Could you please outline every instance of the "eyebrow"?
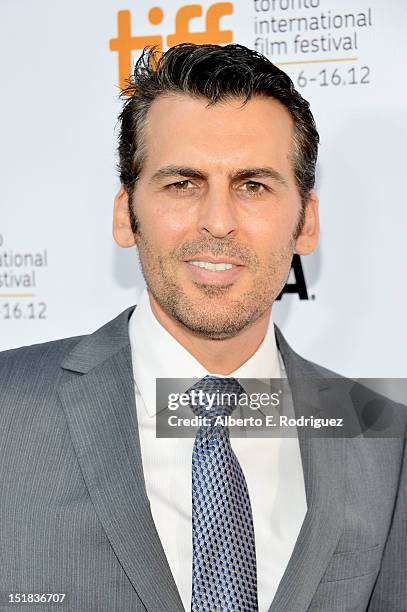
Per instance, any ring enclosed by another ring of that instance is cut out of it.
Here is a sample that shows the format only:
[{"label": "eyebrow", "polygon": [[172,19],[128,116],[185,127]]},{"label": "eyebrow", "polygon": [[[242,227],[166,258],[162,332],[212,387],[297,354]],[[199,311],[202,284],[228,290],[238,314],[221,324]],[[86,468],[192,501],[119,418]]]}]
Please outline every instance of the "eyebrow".
[{"label": "eyebrow", "polygon": [[271,167],[255,167],[251,168],[246,168],[238,170],[233,174],[233,178],[241,180],[253,178],[269,178],[282,185],[283,187],[288,188],[288,184],[286,180],[280,172],[275,169]]},{"label": "eyebrow", "polygon": [[150,179],[150,182],[157,182],[161,180],[166,178],[178,176],[188,178],[192,178],[199,179],[203,180],[208,178],[207,174],[203,172],[190,167],[180,166],[174,166],[172,165],[161,168],[154,173]]},{"label": "eyebrow", "polygon": [[[267,166],[268,167],[252,167],[239,169],[229,175],[232,180],[243,180],[253,178],[270,178],[284,187],[288,189],[288,183],[281,173],[275,169]],[[150,182],[158,182],[163,179],[171,177],[180,177],[192,179],[204,180],[208,180],[208,174],[204,172],[191,167],[170,165],[161,168],[154,173],[150,179]]]}]

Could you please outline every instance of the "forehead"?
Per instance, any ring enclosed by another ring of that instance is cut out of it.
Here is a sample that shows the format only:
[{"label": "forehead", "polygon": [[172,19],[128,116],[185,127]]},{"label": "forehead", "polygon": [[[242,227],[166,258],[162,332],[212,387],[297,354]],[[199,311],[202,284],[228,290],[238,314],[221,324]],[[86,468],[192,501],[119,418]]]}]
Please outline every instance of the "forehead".
[{"label": "forehead", "polygon": [[158,97],[152,104],[148,112],[144,132],[144,141],[146,152],[145,172],[154,171],[158,166],[172,164],[195,166],[206,170],[229,171],[233,168],[258,165],[263,166],[272,165],[286,174],[291,172],[291,156],[293,140],[293,120],[288,110],[278,101],[269,97],[257,96],[245,103],[240,99],[235,98],[209,105],[207,99],[183,94],[166,94]]}]

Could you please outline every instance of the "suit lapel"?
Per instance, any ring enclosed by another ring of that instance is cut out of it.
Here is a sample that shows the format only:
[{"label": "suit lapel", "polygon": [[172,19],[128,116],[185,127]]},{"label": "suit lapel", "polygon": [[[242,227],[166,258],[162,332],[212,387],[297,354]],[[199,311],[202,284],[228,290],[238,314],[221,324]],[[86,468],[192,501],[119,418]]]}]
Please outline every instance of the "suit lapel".
[{"label": "suit lapel", "polygon": [[[344,487],[346,456],[346,440],[311,436],[302,428],[298,428],[298,434],[308,508],[291,557],[268,612],[303,612],[307,610],[335,549],[342,531],[345,495]],[[314,414],[321,410],[323,393],[329,392],[326,384],[322,384],[315,371],[289,347],[280,331],[276,328],[277,342],[285,364],[292,394],[296,416],[303,414]]]},{"label": "suit lapel", "polygon": [[128,333],[128,320],[133,307],[93,334],[83,338],[65,360],[62,366],[65,370],[65,381],[60,385],[59,393],[67,418],[73,442],[90,496],[102,525],[119,561],[147,610],[174,612],[184,610],[152,517],[144,480],[138,432],[130,347]]}]

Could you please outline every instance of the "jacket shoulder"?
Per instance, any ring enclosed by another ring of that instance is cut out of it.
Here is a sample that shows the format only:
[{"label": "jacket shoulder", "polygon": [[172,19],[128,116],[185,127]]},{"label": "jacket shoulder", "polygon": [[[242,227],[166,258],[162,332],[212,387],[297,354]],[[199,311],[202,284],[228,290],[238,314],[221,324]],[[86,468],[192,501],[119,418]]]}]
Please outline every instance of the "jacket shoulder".
[{"label": "jacket shoulder", "polygon": [[[15,396],[14,391],[19,388],[25,390],[42,387],[43,390],[54,388],[63,374],[63,369],[73,354],[78,364],[89,366],[108,357],[114,351],[129,342],[128,331],[128,320],[135,306],[131,306],[96,330],[90,333],[12,349],[0,352],[0,382],[1,398],[3,398],[5,389]],[[80,368],[79,372],[85,372],[87,368]]]},{"label": "jacket shoulder", "polygon": [[47,378],[49,382],[57,378],[56,372],[60,369],[60,365],[64,358],[84,336],[77,336],[6,350],[0,352],[0,387],[3,391],[8,387],[20,384],[25,380],[25,385],[39,377],[45,381]]},{"label": "jacket shoulder", "polygon": [[[350,378],[320,365],[301,356],[292,349],[277,326],[275,326],[277,345],[282,355],[286,371],[292,385],[306,381],[313,388],[329,392],[324,397],[329,399],[329,405],[339,405],[342,412],[346,410],[351,419],[351,423],[356,415],[362,432],[370,431],[371,437],[396,438],[395,443],[399,444],[407,434],[407,409],[404,398],[400,401],[394,388],[389,387],[390,379],[374,379]],[[346,416],[344,412],[341,416]]]},{"label": "jacket shoulder", "polygon": [[297,364],[300,374],[312,378],[331,379],[335,379],[343,381],[352,380],[335,371],[329,369],[317,363],[305,358],[297,353],[296,352]]}]

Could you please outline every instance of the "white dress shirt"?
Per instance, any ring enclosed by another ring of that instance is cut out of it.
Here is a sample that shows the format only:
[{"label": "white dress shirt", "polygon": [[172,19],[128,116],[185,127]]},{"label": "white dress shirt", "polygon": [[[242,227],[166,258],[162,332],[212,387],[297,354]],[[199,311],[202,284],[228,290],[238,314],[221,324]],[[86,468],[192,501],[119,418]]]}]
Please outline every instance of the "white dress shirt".
[{"label": "white dress shirt", "polygon": [[[155,525],[185,609],[190,611],[192,586],[192,486],[191,463],[194,438],[165,439],[156,437],[155,426],[156,402],[156,378],[203,378],[209,373],[158,321],[152,311],[147,290],[144,290],[129,322],[129,333],[131,346],[138,422],[143,468],[147,492]],[[245,475],[252,507],[256,549],[259,611],[267,612],[291,555],[307,509],[301,457],[297,438],[248,438],[231,438],[231,444]],[[283,363],[276,345],[273,323],[271,319],[263,342],[250,359],[229,376],[236,378],[278,378],[285,376]]]}]

